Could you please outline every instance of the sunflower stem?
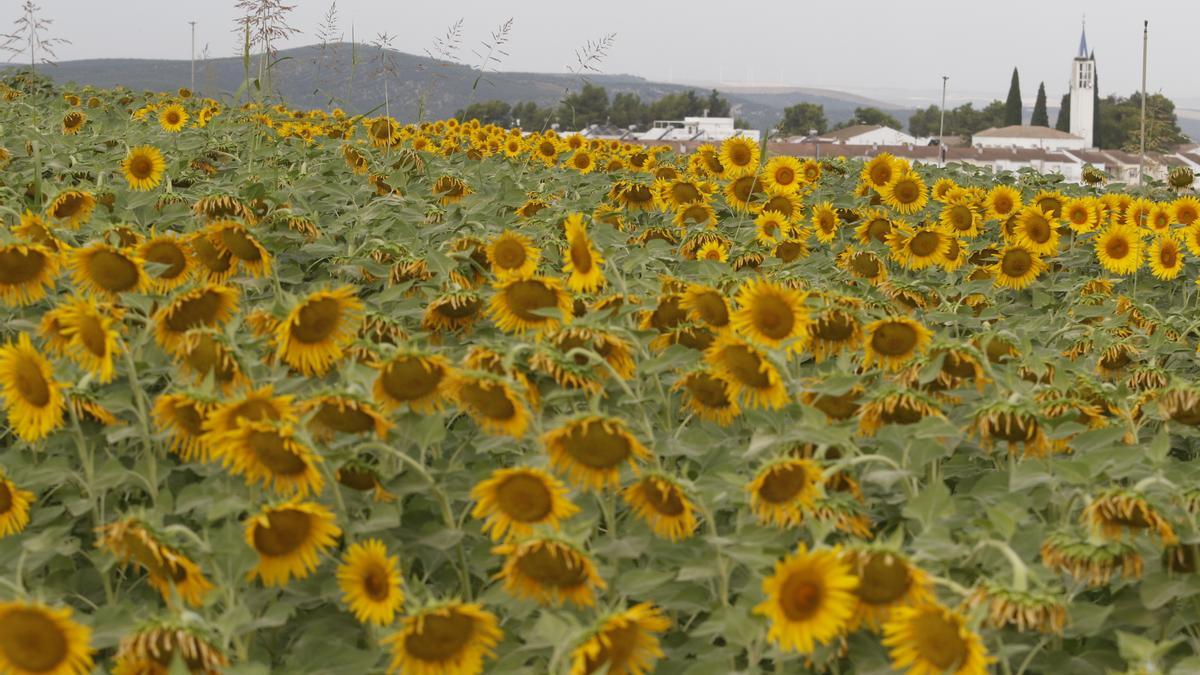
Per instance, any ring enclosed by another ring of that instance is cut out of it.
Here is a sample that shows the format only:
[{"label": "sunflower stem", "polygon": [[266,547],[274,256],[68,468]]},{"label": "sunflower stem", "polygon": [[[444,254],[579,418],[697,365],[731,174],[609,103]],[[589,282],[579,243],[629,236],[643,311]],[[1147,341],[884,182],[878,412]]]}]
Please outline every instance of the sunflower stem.
[{"label": "sunflower stem", "polygon": [[1012,567],[1013,586],[1016,591],[1024,593],[1028,590],[1028,567],[1021,558],[1007,543],[992,539],[980,541],[976,546],[976,551],[985,546],[990,546],[1003,554]]},{"label": "sunflower stem", "polygon": [[719,598],[723,607],[729,607],[729,580],[730,572],[727,559],[723,554],[720,547],[716,542],[719,537],[719,531],[713,513],[698,495],[695,500],[697,509],[705,519],[706,527],[713,542],[717,561],[718,573],[718,590]]},{"label": "sunflower stem", "polygon": [[148,425],[147,406],[145,399],[145,393],[141,386],[134,358],[128,344],[122,344],[122,350],[127,370],[127,374],[134,393],[134,398],[143,448],[148,464],[149,477],[148,481],[151,491],[151,498],[153,503],[157,503],[158,493],[157,454],[154,450]]}]

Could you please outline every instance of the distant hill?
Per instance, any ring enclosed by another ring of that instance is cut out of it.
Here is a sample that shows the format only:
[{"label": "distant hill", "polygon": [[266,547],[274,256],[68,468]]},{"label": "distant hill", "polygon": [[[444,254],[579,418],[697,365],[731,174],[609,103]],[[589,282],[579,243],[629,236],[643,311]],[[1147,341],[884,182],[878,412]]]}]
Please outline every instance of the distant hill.
[{"label": "distant hill", "polygon": [[[532,101],[544,106],[558,103],[567,91],[581,87],[581,77],[572,74],[505,72],[482,74],[477,69],[421,56],[364,45],[336,43],[281,50],[274,74],[275,88],[291,105],[306,108],[339,106],[351,112],[382,110],[384,95],[382,71],[388,70],[389,113],[403,120],[447,117],[473,101],[499,99],[511,103]],[[89,84],[100,87],[123,85],[135,90],[169,91],[190,83],[190,62],[181,60],[122,59],[93,59],[62,62],[42,69],[59,83]],[[732,103],[733,113],[757,128],[768,128],[779,120],[783,107],[801,102],[822,103],[831,125],[851,117],[856,106],[870,105],[869,99],[832,90],[778,89],[759,90],[716,87]],[[196,87],[200,94],[217,96],[236,92],[243,83],[243,63],[237,56],[196,62]],[[631,92],[650,102],[670,93],[705,87],[660,83],[629,75],[588,74],[586,80],[605,87],[609,93]],[[911,111],[875,102],[905,123]]]}]

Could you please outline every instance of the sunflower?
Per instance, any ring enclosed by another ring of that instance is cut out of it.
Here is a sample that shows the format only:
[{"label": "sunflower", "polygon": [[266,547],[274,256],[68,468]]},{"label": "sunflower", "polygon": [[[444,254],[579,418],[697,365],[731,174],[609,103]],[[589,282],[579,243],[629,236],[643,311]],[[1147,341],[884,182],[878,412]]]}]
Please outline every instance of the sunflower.
[{"label": "sunflower", "polygon": [[792,228],[787,219],[780,213],[773,211],[763,211],[755,218],[756,241],[769,246],[776,244],[780,240],[786,238],[791,232]]},{"label": "sunflower", "polygon": [[560,606],[565,600],[583,608],[595,605],[594,590],[607,588],[590,559],[584,552],[565,542],[553,539],[540,538],[497,546],[492,549],[493,554],[507,556],[502,568],[495,578],[503,580],[505,590],[514,597],[531,599],[543,605]]},{"label": "sunflower", "polygon": [[885,370],[894,372],[900,370],[908,360],[925,351],[932,337],[932,332],[920,323],[907,317],[893,316],[875,321],[864,327],[864,352],[863,367],[867,368],[876,363]]},{"label": "sunflower", "polygon": [[753,210],[760,206],[765,194],[763,187],[756,174],[753,172],[734,179],[727,183],[723,191],[728,205],[738,211]]},{"label": "sunflower", "polygon": [[882,259],[871,251],[858,251],[853,246],[849,246],[837,256],[836,262],[839,267],[847,271],[851,276],[869,281],[875,284],[882,284],[888,277],[887,267]]},{"label": "sunflower", "polygon": [[891,182],[898,172],[898,162],[893,156],[885,152],[877,155],[865,163],[860,173],[861,180],[875,190],[882,190],[887,184]]},{"label": "sunflower", "polygon": [[823,202],[813,207],[811,220],[816,238],[823,243],[830,243],[835,239],[841,222],[838,214],[830,202]]},{"label": "sunflower", "polygon": [[700,260],[704,260],[723,263],[728,261],[729,246],[725,242],[718,240],[705,242],[696,252],[695,259]]},{"label": "sunflower", "polygon": [[87,121],[87,116],[81,111],[72,110],[64,114],[61,124],[61,131],[63,135],[76,135],[82,130]]},{"label": "sunflower", "polygon": [[426,413],[440,409],[449,395],[452,377],[452,369],[448,361],[440,355],[428,355],[415,352],[401,351],[379,366],[379,373],[373,387],[374,397],[377,403],[387,411],[406,404],[415,412]]},{"label": "sunflower", "polygon": [[1184,227],[1189,227],[1200,222],[1200,200],[1192,196],[1183,196],[1176,199],[1171,205],[1171,218],[1173,222]]},{"label": "sunflower", "polygon": [[690,226],[709,228],[715,227],[718,223],[718,217],[712,206],[706,203],[695,203],[684,206],[676,211],[671,223],[684,230]]},{"label": "sunflower", "polygon": [[757,278],[746,282],[740,287],[736,296],[737,309],[730,316],[731,324],[738,333],[754,342],[778,349],[786,344],[788,352],[795,353],[803,350],[809,340],[810,318],[804,306],[807,294],[775,282]]},{"label": "sunflower", "polygon": [[489,374],[480,376],[464,375],[455,376],[451,385],[451,396],[460,407],[465,409],[471,416],[486,432],[504,435],[520,439],[525,433],[530,421],[530,413],[520,398],[503,379]]},{"label": "sunflower", "polygon": [[1178,538],[1171,524],[1161,516],[1156,508],[1140,495],[1123,489],[1112,489],[1091,500],[1080,516],[1081,521],[1090,524],[1093,530],[1106,541],[1121,542],[1125,537],[1143,533],[1155,534],[1167,545],[1178,543]]},{"label": "sunflower", "polygon": [[[489,301],[488,312],[498,327],[505,332],[524,333],[531,330],[539,333],[557,328],[563,320],[571,315],[571,298],[563,289],[560,281],[549,277],[529,276],[515,276],[499,281],[494,285],[495,291]],[[541,314],[546,310],[557,309],[562,318]]]},{"label": "sunflower", "polygon": [[928,193],[924,182],[916,172],[899,173],[879,191],[885,205],[902,214],[913,214],[923,210],[928,202]]},{"label": "sunflower", "polygon": [[1014,228],[1013,242],[1024,247],[1028,250],[1039,255],[1052,255],[1058,251],[1060,240],[1057,223],[1053,216],[1043,211],[1037,205],[1030,205],[1023,208],[1018,214]]},{"label": "sunflower", "polygon": [[161,266],[156,272],[154,268],[148,269],[148,288],[157,293],[165,293],[185,283],[189,277],[192,270],[188,253],[189,247],[186,240],[173,234],[157,234],[152,231],[151,236],[140,244],[137,249],[137,255],[149,264]]},{"label": "sunflower", "polygon": [[929,575],[898,553],[888,549],[872,548],[860,548],[847,551],[845,557],[859,582],[854,592],[858,600],[851,624],[851,631],[864,624],[873,632],[879,632],[882,623],[890,617],[894,608],[904,606],[917,606],[935,599]]},{"label": "sunflower", "polygon": [[703,420],[715,422],[722,426],[727,426],[742,412],[731,387],[725,379],[704,370],[696,370],[685,375],[678,380],[672,388],[684,392],[687,407]]},{"label": "sunflower", "polygon": [[317,567],[319,554],[334,545],[342,531],[336,526],[334,514],[320,504],[304,502],[295,498],[282,504],[264,507],[258,514],[248,519],[245,528],[245,542],[259,555],[259,562],[247,576],[248,580],[257,577],[267,586],[284,586],[292,576],[298,579],[309,576]]},{"label": "sunflower", "polygon": [[176,133],[182,130],[186,124],[189,117],[185,109],[180,104],[172,104],[165,107],[159,112],[158,119],[161,128],[170,133]]},{"label": "sunflower", "polygon": [[945,418],[938,406],[938,399],[919,390],[890,387],[884,387],[872,393],[871,400],[861,406],[858,413],[858,433],[864,436],[874,436],[883,425],[908,425],[917,423],[928,417]]},{"label": "sunflower", "polygon": [[567,497],[567,489],[559,480],[539,469],[519,467],[496,470],[486,479],[475,485],[471,491],[471,497],[477,502],[471,513],[473,518],[484,518],[483,531],[494,540],[526,537],[533,533],[535,526],[545,525],[557,530],[561,521],[575,515],[580,510]]},{"label": "sunflower", "polygon": [[196,231],[186,239],[186,244],[197,264],[196,268],[198,275],[210,283],[221,284],[228,280],[236,271],[236,263],[231,253],[227,250],[220,250],[211,242],[204,231]]},{"label": "sunflower", "polygon": [[652,472],[643,476],[622,491],[622,496],[637,516],[643,520],[656,535],[674,542],[691,537],[697,525],[693,504],[682,487],[672,478],[657,472]]},{"label": "sunflower", "polygon": [[262,277],[270,274],[271,262],[270,253],[257,239],[250,235],[245,225],[236,221],[226,220],[219,220],[208,225],[204,230],[204,234],[219,256],[231,256],[233,261],[241,265],[252,277]]},{"label": "sunflower", "polygon": [[770,624],[767,639],[785,652],[812,653],[818,643],[826,644],[845,633],[854,614],[856,603],[855,590],[859,582],[848,564],[842,559],[840,548],[810,550],[802,543],[794,554],[776,562],[773,574],[762,581],[762,591],[768,598],[754,607],[753,614],[767,616]]},{"label": "sunflower", "polygon": [[1072,533],[1059,532],[1050,535],[1042,544],[1040,553],[1043,565],[1054,571],[1067,574],[1093,588],[1108,586],[1114,574],[1118,573],[1127,580],[1136,580],[1142,576],[1144,569],[1143,557],[1132,543],[1116,541],[1096,541],[1094,537],[1077,535]]},{"label": "sunflower", "polygon": [[1062,217],[1073,231],[1080,234],[1093,231],[1098,227],[1100,219],[1100,212],[1097,207],[1096,199],[1089,197],[1080,197],[1067,200],[1062,207]]},{"label": "sunflower", "polygon": [[132,147],[120,165],[125,178],[131,189],[137,191],[144,191],[152,189],[160,184],[165,168],[165,163],[162,153],[158,148],[148,145]]},{"label": "sunflower", "polygon": [[820,467],[811,459],[783,459],[767,463],[745,487],[750,496],[751,509],[760,522],[781,527],[788,527],[796,525],[803,521],[806,508],[810,508],[821,493],[822,476]]},{"label": "sunflower", "polygon": [[171,301],[163,305],[154,315],[156,341],[168,353],[178,355],[186,345],[186,336],[191,329],[221,326],[237,314],[239,293],[233,288],[221,285],[210,284],[189,290],[178,295]]},{"label": "sunflower", "polygon": [[1137,229],[1129,225],[1120,224],[1110,226],[1101,231],[1094,241],[1097,258],[1104,269],[1115,274],[1127,275],[1136,272],[1141,265],[1143,244],[1141,235]]},{"label": "sunflower", "polygon": [[980,213],[970,205],[963,203],[947,203],[939,214],[939,222],[947,232],[957,237],[972,238],[980,235],[980,227],[982,220]]},{"label": "sunflower", "polygon": [[34,442],[47,436],[62,425],[65,401],[60,384],[54,381],[52,364],[33,346],[28,333],[21,332],[16,344],[6,343],[0,350],[0,390],[3,396],[9,424],[19,438],[28,442]]},{"label": "sunflower", "polygon": [[506,230],[494,238],[487,248],[487,257],[493,272],[499,279],[508,276],[529,276],[535,273],[540,256],[540,249],[533,246],[533,242],[528,237],[510,230]]},{"label": "sunflower", "polygon": [[722,334],[706,349],[704,359],[714,374],[726,382],[730,389],[730,393],[744,405],[754,408],[777,409],[786,405],[789,399],[787,390],[777,369],[756,347],[734,335]]},{"label": "sunflower", "polygon": [[63,353],[93,375],[99,383],[106,384],[115,377],[114,357],[119,350],[120,335],[118,329],[121,312],[84,298],[75,298],[59,306],[63,309],[56,317],[58,332],[63,342]]},{"label": "sunflower", "polygon": [[984,580],[977,585],[968,597],[965,604],[970,609],[982,608],[987,614],[986,624],[995,630],[1010,626],[1019,631],[1036,631],[1051,635],[1062,635],[1067,619],[1067,610],[1062,600],[1049,593],[1029,590],[1019,590],[1007,587],[991,581]]},{"label": "sunflower", "polygon": [[761,178],[764,185],[768,190],[792,193],[798,191],[805,181],[800,160],[786,155],[777,155],[766,162],[762,172]]},{"label": "sunflower", "polygon": [[205,597],[214,587],[205,577],[197,565],[180,551],[165,544],[136,517],[128,517],[101,527],[97,545],[107,549],[123,564],[135,563],[147,571],[149,584],[158,590],[163,599],[173,604],[176,596],[194,608],[203,605]]},{"label": "sunflower", "polygon": [[101,241],[95,241],[85,247],[74,249],[69,254],[68,265],[71,269],[74,282],[83,290],[89,293],[117,296],[126,292],[139,292],[147,283],[147,277],[144,270],[142,259],[132,250],[117,248]]},{"label": "sunflower", "polygon": [[[11,229],[13,234],[24,241],[44,247],[47,251],[55,253],[59,252],[65,248],[65,244],[53,234],[42,217],[26,209],[20,217],[19,223]],[[3,247],[0,251],[5,250],[9,247]]]},{"label": "sunflower", "polygon": [[343,600],[360,623],[384,626],[391,624],[403,607],[404,597],[398,556],[389,556],[384,543],[377,539],[368,539],[350,546],[344,555],[343,562],[338,568],[336,576]]},{"label": "sunflower", "polygon": [[1158,279],[1169,280],[1176,278],[1182,270],[1184,261],[1184,255],[1178,240],[1174,236],[1166,235],[1157,237],[1154,243],[1149,247],[1147,254],[1149,265],[1153,275]]},{"label": "sunflower", "polygon": [[757,170],[760,158],[760,150],[757,143],[752,139],[742,136],[736,136],[725,139],[721,145],[719,158],[722,165],[725,169],[725,177],[734,178],[753,173]]},{"label": "sunflower", "polygon": [[389,645],[393,656],[387,672],[403,675],[477,675],[483,671],[483,660],[494,655],[493,649],[503,637],[496,616],[477,604],[451,601],[424,608],[403,618],[400,629],[382,640],[382,644]]},{"label": "sunflower", "polygon": [[988,665],[995,660],[989,657],[980,637],[968,627],[966,617],[931,601],[914,607],[896,607],[883,626],[883,645],[888,648],[894,669],[910,675],[928,675],[947,673],[954,675],[988,675]]},{"label": "sunflower", "polygon": [[356,296],[357,289],[351,286],[342,286],[336,289],[313,292],[296,304],[279,324],[275,335],[276,357],[307,376],[322,375],[345,356],[345,350],[355,338],[362,322],[363,304]]},{"label": "sunflower", "polygon": [[248,485],[262,484],[280,493],[303,495],[322,492],[324,480],[316,465],[324,460],[296,438],[292,424],[267,421],[244,420],[212,446],[212,457],[223,464],[232,474],[243,476]]},{"label": "sunflower", "polygon": [[925,227],[914,230],[903,226],[892,229],[887,238],[892,258],[908,269],[921,270],[944,261],[950,248],[953,237],[938,227]]},{"label": "sunflower", "polygon": [[543,434],[541,441],[549,454],[552,466],[583,489],[600,490],[606,487],[616,487],[620,480],[620,467],[624,462],[635,468],[637,460],[648,460],[652,454],[627,429],[625,424],[620,419],[592,415],[568,420],[560,426]]},{"label": "sunflower", "polygon": [[47,215],[59,224],[62,224],[72,229],[77,229],[89,220],[97,204],[96,197],[89,192],[74,190],[66,190],[58,194],[50,203],[46,210]]},{"label": "sunflower", "polygon": [[482,313],[483,303],[475,291],[459,291],[446,293],[431,300],[426,306],[422,321],[422,325],[425,329],[435,333],[440,332],[465,331],[470,328]]},{"label": "sunflower", "polygon": [[90,644],[92,635],[89,628],[72,620],[70,607],[53,608],[37,603],[15,600],[0,603],[0,672],[16,675],[83,675],[93,670]]},{"label": "sunflower", "polygon": [[240,427],[247,422],[258,422],[263,421],[274,422],[295,423],[298,419],[292,395],[275,395],[273,385],[268,385],[258,389],[247,391],[238,399],[230,400],[216,405],[204,420],[204,443],[211,450],[238,435]]},{"label": "sunflower", "polygon": [[712,328],[718,330],[722,329],[729,325],[731,315],[728,303],[723,293],[711,287],[698,284],[689,284],[682,296],[678,301],[678,306],[687,312],[692,319],[702,322]]},{"label": "sunflower", "polygon": [[324,395],[305,401],[300,408],[304,412],[313,412],[308,424],[309,433],[316,439],[329,442],[337,433],[350,434],[374,433],[378,438],[385,438],[393,424],[382,415],[371,403],[348,396]]},{"label": "sunflower", "polygon": [[572,214],[566,218],[564,225],[566,234],[567,248],[564,264],[564,272],[569,275],[567,285],[571,290],[579,292],[597,291],[606,284],[602,269],[605,260],[595,249],[587,233],[586,227],[580,214]]},{"label": "sunflower", "polygon": [[995,287],[1002,287],[1018,290],[1024,289],[1033,283],[1048,267],[1039,255],[1025,246],[1017,244],[1005,246],[998,256],[996,262],[985,268],[991,273]]},{"label": "sunflower", "polygon": [[649,603],[641,603],[622,612],[611,614],[604,618],[588,638],[572,651],[569,675],[589,675],[602,670],[612,675],[643,675],[653,671],[655,659],[665,655],[655,634],[668,630],[671,624],[659,608]]},{"label": "sunflower", "polygon": [[29,506],[35,499],[34,493],[20,489],[0,471],[0,539],[10,535],[16,534],[24,530],[29,521]]},{"label": "sunflower", "polygon": [[61,264],[59,255],[43,245],[8,244],[0,246],[0,301],[9,306],[24,306],[29,305],[45,297],[48,290],[53,287]]},{"label": "sunflower", "polygon": [[168,672],[177,658],[182,663],[186,671],[198,675],[220,675],[228,666],[228,658],[196,629],[183,624],[166,621],[157,621],[121,639],[114,660],[112,675],[162,675]]},{"label": "sunflower", "polygon": [[1013,187],[1005,185],[996,185],[988,193],[984,200],[984,205],[987,217],[992,220],[1003,221],[1022,209],[1022,200],[1021,193]]},{"label": "sunflower", "polygon": [[162,393],[156,398],[153,410],[153,416],[159,431],[167,433],[171,439],[170,450],[178,454],[184,461],[200,460],[205,462],[209,460],[208,450],[204,440],[204,424],[214,405],[210,402],[195,397],[186,393]]}]

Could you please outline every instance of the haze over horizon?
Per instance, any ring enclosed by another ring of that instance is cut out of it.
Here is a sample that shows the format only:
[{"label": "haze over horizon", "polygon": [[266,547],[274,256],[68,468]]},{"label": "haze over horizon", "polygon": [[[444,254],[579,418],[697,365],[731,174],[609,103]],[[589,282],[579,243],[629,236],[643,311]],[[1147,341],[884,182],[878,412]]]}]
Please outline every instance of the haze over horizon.
[{"label": "haze over horizon", "polygon": [[[547,0],[498,3],[473,0],[420,7],[382,6],[371,0],[337,0],[339,27],[344,39],[370,43],[383,31],[395,36],[391,48],[422,55],[459,19],[463,19],[460,61],[477,66],[481,59],[472,53],[506,19],[514,20],[500,71],[564,72],[575,63],[574,52],[587,42],[615,32],[615,42],[600,66],[601,73],[636,75],[658,81],[732,86],[759,84],[836,89],[884,100],[935,101],[940,94],[941,75],[950,76],[949,103],[1005,96],[1012,67],[1020,69],[1023,97],[1031,104],[1039,82],[1044,81],[1051,106],[1066,92],[1070,61],[1078,49],[1081,17],[1086,13],[1088,45],[1096,51],[1102,93],[1128,95],[1140,87],[1142,19],[1150,20],[1149,91],[1165,93],[1187,107],[1200,106],[1200,93],[1187,66],[1200,9],[1192,0],[1145,0],[1137,6],[1111,1],[1066,0],[1054,3],[1016,0],[967,12],[960,1],[932,0],[918,5],[866,0],[858,6],[777,4],[753,12],[728,12],[728,5],[710,1],[640,3],[618,0],[574,14]],[[50,34],[73,41],[56,49],[59,61],[98,58],[189,58],[190,21],[196,21],[196,58],[207,45],[211,57],[231,56],[240,52],[241,36],[233,31],[238,12],[232,0],[177,5],[148,0],[101,3],[79,0],[39,0],[45,16],[55,20]],[[289,23],[302,31],[277,46],[284,48],[313,44],[328,1],[295,0]],[[0,17],[0,32],[9,31],[17,9],[14,2]]]}]

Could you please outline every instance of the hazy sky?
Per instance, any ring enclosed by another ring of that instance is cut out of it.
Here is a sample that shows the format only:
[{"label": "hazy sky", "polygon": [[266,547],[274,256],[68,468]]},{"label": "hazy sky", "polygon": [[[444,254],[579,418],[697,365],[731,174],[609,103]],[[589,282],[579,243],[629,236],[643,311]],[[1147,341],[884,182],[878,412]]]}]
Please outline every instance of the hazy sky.
[{"label": "hazy sky", "polygon": [[[585,41],[616,32],[616,42],[602,65],[602,72],[634,74],[657,80],[700,82],[752,82],[843,89],[903,103],[907,93],[940,95],[941,75],[950,75],[951,98],[1004,98],[1012,66],[1020,67],[1024,96],[1031,102],[1039,81],[1045,81],[1052,105],[1066,90],[1071,62],[1078,45],[1081,18],[1086,12],[1088,43],[1096,51],[1102,92],[1128,94],[1140,86],[1142,19],[1149,19],[1151,32],[1149,89],[1200,106],[1195,44],[1200,18],[1200,0],[915,0],[797,0],[769,2],[642,0],[565,1],[427,0],[337,0],[342,32],[348,40],[352,23],[358,41],[369,41],[382,31],[395,35],[394,48],[421,54],[459,18],[464,19],[463,62],[479,63],[471,51],[508,17],[515,20],[502,70],[564,71]],[[188,58],[190,20],[196,20],[197,52],[207,44],[213,56],[236,54],[241,39],[231,31],[237,14],[233,0],[166,2],[159,0],[38,0],[55,23],[53,32],[74,42],[58,49],[59,60],[99,57]],[[303,31],[288,42],[291,46],[311,43],[329,3],[322,0],[291,0],[296,6],[290,23]],[[16,16],[17,0],[0,1],[0,27]]]}]

